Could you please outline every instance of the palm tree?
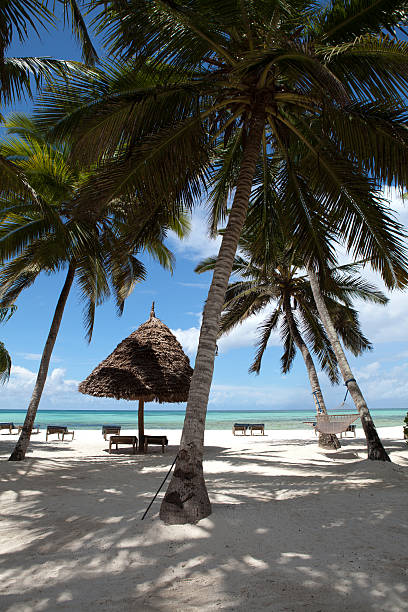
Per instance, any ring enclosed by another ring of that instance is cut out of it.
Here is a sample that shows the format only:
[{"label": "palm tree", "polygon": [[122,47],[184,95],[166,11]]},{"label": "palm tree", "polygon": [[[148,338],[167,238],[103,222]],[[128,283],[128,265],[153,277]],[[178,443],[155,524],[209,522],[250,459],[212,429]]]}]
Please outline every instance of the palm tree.
[{"label": "palm tree", "polygon": [[[10,460],[24,460],[36,414],[46,380],[51,356],[68,296],[75,279],[85,304],[84,319],[88,340],[91,340],[96,306],[103,303],[113,291],[119,314],[123,311],[124,303],[136,284],[145,278],[147,271],[135,255],[145,249],[164,266],[171,269],[173,257],[163,243],[168,228],[175,229],[181,237],[186,226],[183,218],[175,219],[163,209],[150,211],[121,200],[112,201],[98,216],[84,215],[79,219],[70,212],[70,205],[79,192],[84,181],[90,178],[91,172],[84,172],[78,164],[71,162],[69,146],[57,145],[46,140],[36,126],[29,118],[19,115],[8,121],[9,134],[17,134],[1,143],[0,154],[15,162],[38,197],[33,201],[7,192],[3,193],[0,209],[0,257],[4,262],[0,272],[0,304],[5,307],[15,302],[20,293],[34,283],[41,271],[50,274],[66,269],[66,278],[60,294],[43,352],[35,385],[21,434]],[[95,198],[99,192],[95,183]]]},{"label": "palm tree", "polygon": [[[220,335],[225,334],[248,318],[263,311],[274,304],[273,309],[259,327],[259,337],[256,355],[249,371],[259,373],[263,356],[273,331],[279,327],[284,349],[281,359],[281,369],[284,374],[290,371],[295,357],[297,348],[303,357],[317,409],[327,412],[316,369],[309,347],[317,357],[321,367],[327,374],[332,384],[339,384],[339,373],[335,354],[319,317],[309,281],[302,272],[304,265],[302,255],[291,248],[289,240],[283,238],[283,234],[276,241],[271,251],[256,260],[254,256],[254,242],[250,230],[246,230],[240,240],[241,255],[235,258],[232,273],[240,277],[238,281],[230,284],[226,293],[224,309],[220,325]],[[386,305],[388,300],[383,293],[350,272],[357,265],[332,268],[329,287],[323,292],[323,298],[334,322],[335,331],[342,339],[346,347],[356,356],[373,347],[360,330],[357,313],[352,307],[353,297]],[[340,445],[336,436],[320,434],[318,445],[337,449]],[[209,257],[196,267],[196,272],[201,273],[215,268],[217,257]]]},{"label": "palm tree", "polygon": [[[270,164],[286,159],[287,179],[298,194],[287,213],[294,221],[294,240],[304,241],[313,259],[321,260],[309,235],[317,228],[305,194],[310,187],[318,195],[318,210],[331,217],[337,232],[360,257],[372,257],[388,285],[407,282],[406,263],[400,233],[375,194],[376,180],[398,185],[406,181],[408,155],[403,92],[408,83],[408,45],[382,33],[396,30],[407,16],[406,2],[388,3],[334,0],[328,7],[317,8],[315,2],[294,0],[250,3],[226,0],[161,1],[138,0],[128,3],[117,0],[94,0],[93,6],[99,8],[98,27],[112,56],[116,55],[121,62],[98,72],[91,83],[78,78],[66,85],[62,82],[45,94],[39,119],[61,137],[73,137],[78,158],[100,160],[101,198],[96,206],[124,193],[135,193],[145,201],[172,201],[175,206],[197,202],[214,180],[211,196],[214,224],[227,217],[227,200],[232,195],[232,203],[205,308],[180,448],[175,470],[161,508],[161,518],[170,523],[195,522],[212,512],[202,470],[205,419],[221,312],[259,161],[268,179]],[[295,174],[291,163],[301,153],[304,175]],[[90,196],[85,191],[76,206],[86,206]],[[218,154],[223,145],[229,154]]]},{"label": "palm tree", "polygon": [[9,104],[27,95],[31,98],[32,94],[31,78],[38,87],[43,79],[49,82],[56,74],[65,75],[70,71],[77,71],[80,67],[78,63],[50,58],[26,57],[6,57],[6,52],[16,36],[21,44],[32,34],[39,36],[41,29],[56,25],[56,17],[54,12],[56,5],[60,5],[63,11],[64,19],[72,24],[72,31],[80,43],[84,61],[88,64],[93,64],[98,57],[88,33],[81,11],[81,5],[85,5],[84,0],[44,0],[6,0],[0,8],[0,103],[4,105]]},{"label": "palm tree", "polygon": [[366,402],[351,369],[337,333],[336,327],[325,302],[320,282],[313,266],[309,264],[307,270],[310,281],[310,285],[319,315],[324,325],[341,372],[347,388],[354,402],[359,413],[367,442],[368,452],[368,458],[386,461],[390,461],[390,458],[383,448]]}]

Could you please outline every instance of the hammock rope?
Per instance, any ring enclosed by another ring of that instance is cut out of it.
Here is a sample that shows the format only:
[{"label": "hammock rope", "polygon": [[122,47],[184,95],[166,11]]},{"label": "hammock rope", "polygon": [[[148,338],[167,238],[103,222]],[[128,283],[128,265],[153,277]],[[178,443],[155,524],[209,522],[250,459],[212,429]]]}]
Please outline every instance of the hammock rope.
[{"label": "hammock rope", "polygon": [[[358,413],[346,414],[328,414],[323,412],[320,405],[317,395],[316,391],[313,393],[318,409],[316,417],[316,430],[321,433],[330,434],[344,433],[352,423],[358,419],[360,415]],[[342,409],[346,401],[348,393],[348,383],[355,381],[354,377],[345,381],[346,391],[343,402],[340,404],[339,409]]]}]

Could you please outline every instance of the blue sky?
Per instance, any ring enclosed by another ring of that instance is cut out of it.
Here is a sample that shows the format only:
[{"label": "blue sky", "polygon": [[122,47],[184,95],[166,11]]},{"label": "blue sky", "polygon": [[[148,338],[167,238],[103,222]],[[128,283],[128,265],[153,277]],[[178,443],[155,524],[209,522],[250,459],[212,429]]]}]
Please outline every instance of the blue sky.
[{"label": "blue sky", "polygon": [[[210,281],[210,274],[196,276],[194,268],[201,258],[217,253],[218,243],[207,238],[205,208],[198,208],[193,214],[191,235],[183,243],[170,235],[168,245],[176,254],[176,266],[173,276],[163,270],[147,256],[141,256],[148,270],[148,280],[137,287],[127,302],[123,316],[117,318],[113,302],[108,302],[97,310],[93,340],[90,345],[85,341],[79,295],[74,287],[69,299],[55,347],[48,380],[40,407],[44,409],[87,409],[130,408],[129,403],[89,398],[76,392],[78,383],[129,334],[148,318],[152,300],[156,302],[156,313],[176,334],[193,364],[199,330],[200,316]],[[303,362],[298,357],[290,375],[281,376],[279,360],[281,352],[278,336],[274,336],[265,355],[261,375],[248,375],[248,368],[253,356],[259,317],[242,326],[220,341],[209,409],[263,409],[314,408]],[[408,314],[406,294],[395,293],[386,308],[362,304],[356,306],[360,310],[363,330],[374,344],[374,350],[357,359],[350,356],[350,362],[371,407],[381,408],[394,407],[408,408]],[[0,333],[13,359],[12,375],[8,384],[0,388],[0,409],[26,409],[30,397],[42,351],[58,296],[64,280],[64,274],[49,277],[44,275],[18,301],[18,310],[9,322],[0,329]],[[45,55],[68,59],[80,59],[80,53],[68,30],[45,34],[41,42],[33,37],[24,47],[15,44],[8,55]],[[328,407],[335,408],[341,401],[345,392],[342,386],[332,388],[322,374],[322,381]],[[389,197],[402,222],[408,225],[408,209],[395,193],[389,193]],[[29,105],[22,103],[15,109],[29,111]],[[369,271],[368,276],[380,284]]]}]

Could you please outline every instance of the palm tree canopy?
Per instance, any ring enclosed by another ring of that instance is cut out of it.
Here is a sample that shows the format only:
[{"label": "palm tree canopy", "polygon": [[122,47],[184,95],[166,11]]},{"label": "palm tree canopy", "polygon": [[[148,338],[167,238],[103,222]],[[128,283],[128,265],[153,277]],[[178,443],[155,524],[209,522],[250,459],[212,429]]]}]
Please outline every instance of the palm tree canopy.
[{"label": "palm tree canopy", "polygon": [[56,75],[65,76],[71,71],[84,70],[78,63],[45,57],[41,58],[29,57],[6,57],[7,50],[13,41],[17,38],[19,42],[24,43],[32,33],[40,38],[42,31],[56,27],[57,23],[55,9],[59,6],[62,11],[64,22],[71,24],[73,34],[77,39],[81,47],[83,59],[87,64],[94,64],[97,59],[97,54],[88,32],[81,9],[86,3],[82,0],[7,0],[1,3],[0,12],[0,99],[3,104],[9,104],[25,95],[32,96],[32,78],[37,87],[44,80],[50,82]]},{"label": "palm tree canopy", "polygon": [[[406,184],[408,177],[408,138],[404,92],[408,84],[408,45],[394,36],[407,20],[407,2],[334,0],[324,8],[312,1],[292,0],[265,2],[243,2],[236,0],[196,0],[176,3],[151,0],[94,0],[97,27],[116,63],[101,68],[92,79],[75,77],[67,84],[62,81],[45,93],[38,112],[43,125],[52,126],[59,137],[76,140],[75,153],[82,159],[100,162],[101,201],[133,192],[145,201],[171,201],[176,205],[192,205],[209,188],[214,232],[227,213],[227,202],[235,185],[251,116],[260,105],[265,117],[257,191],[267,190],[273,176],[297,194],[289,203],[287,214],[293,219],[294,237],[303,243],[305,235],[318,232],[318,218],[329,218],[336,233],[358,257],[370,257],[388,285],[404,284],[408,277],[401,230],[381,202],[379,188],[384,184]],[[311,257],[318,260],[321,256],[313,241],[307,241]],[[85,189],[76,205],[89,206],[90,196]]]},{"label": "palm tree canopy", "polygon": [[[250,368],[251,372],[259,373],[263,356],[273,331],[279,328],[284,350],[281,360],[282,372],[287,373],[291,367],[297,351],[285,313],[285,305],[293,311],[293,318],[301,336],[317,357],[321,367],[328,375],[333,384],[339,382],[339,374],[335,355],[319,316],[308,279],[304,272],[303,253],[296,251],[282,233],[275,232],[275,244],[263,249],[263,257],[259,256],[259,245],[253,239],[252,228],[246,226],[240,241],[241,254],[234,259],[233,273],[240,279],[229,284],[225,299],[224,310],[221,318],[220,335],[227,333],[237,325],[242,323],[248,318],[272,308],[258,328],[259,336],[255,358]],[[357,312],[351,305],[357,299],[385,305],[388,301],[384,294],[357,274],[359,264],[331,268],[328,274],[330,281],[322,288],[324,297],[336,329],[346,347],[356,356],[373,347],[361,331]],[[196,272],[201,273],[215,268],[216,258],[212,256],[202,261],[196,268]]]},{"label": "palm tree canopy", "polygon": [[[54,273],[70,265],[74,266],[77,284],[85,304],[84,317],[88,340],[92,334],[96,306],[105,300],[113,293],[119,313],[123,311],[124,303],[136,284],[145,278],[146,271],[142,263],[136,256],[140,251],[147,251],[166,268],[172,269],[173,255],[163,243],[168,229],[174,229],[181,237],[189,226],[182,215],[175,220],[162,210],[149,210],[137,205],[130,205],[126,199],[112,201],[102,209],[99,217],[77,218],[70,213],[70,204],[93,171],[81,169],[80,164],[71,161],[69,145],[48,141],[34,122],[26,116],[16,115],[8,121],[9,137],[0,142],[0,154],[19,168],[36,197],[30,198],[5,190],[1,193],[0,210],[0,257],[4,262],[0,272],[0,303],[5,306],[14,303],[21,291],[30,286],[41,272]],[[97,184],[94,197],[98,197]]]}]

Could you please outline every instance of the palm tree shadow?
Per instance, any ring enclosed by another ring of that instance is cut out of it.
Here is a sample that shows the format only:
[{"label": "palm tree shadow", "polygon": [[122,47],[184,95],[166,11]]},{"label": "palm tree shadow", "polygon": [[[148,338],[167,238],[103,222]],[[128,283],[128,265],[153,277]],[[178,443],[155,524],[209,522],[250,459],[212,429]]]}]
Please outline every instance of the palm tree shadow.
[{"label": "palm tree shadow", "polygon": [[402,609],[406,593],[403,576],[406,555],[402,539],[394,539],[408,501],[406,482],[408,470],[402,466],[383,465],[380,469],[365,460],[328,461],[324,454],[312,460],[293,463],[277,446],[257,455],[253,446],[241,453],[212,445],[206,448],[207,467],[206,480],[213,503],[213,515],[195,526],[166,527],[158,519],[159,498],[144,521],[140,519],[171,464],[175,448],[146,455],[105,455],[72,460],[64,456],[53,462],[33,458],[23,464],[0,463],[4,499],[2,513],[9,526],[5,553],[0,558],[0,571],[6,578],[3,608],[6,612],[40,602],[42,611],[53,612],[60,607],[69,611],[142,609],[154,611],[208,609],[244,610],[253,609],[328,609],[336,601],[336,609],[391,610],[384,597],[392,601],[393,609]]}]

